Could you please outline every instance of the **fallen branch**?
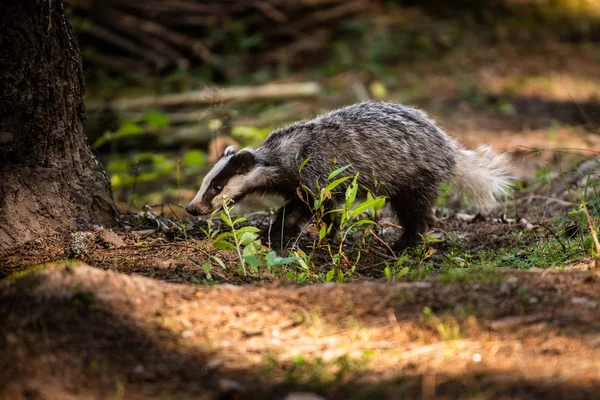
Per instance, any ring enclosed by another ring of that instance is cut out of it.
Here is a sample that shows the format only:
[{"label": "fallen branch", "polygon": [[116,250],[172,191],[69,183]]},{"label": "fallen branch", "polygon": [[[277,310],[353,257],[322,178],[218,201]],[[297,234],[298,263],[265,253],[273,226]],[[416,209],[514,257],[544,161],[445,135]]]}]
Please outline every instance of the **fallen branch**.
[{"label": "fallen branch", "polygon": [[[208,89],[177,94],[131,98],[124,98],[113,101],[110,105],[113,109],[119,111],[142,108],[178,106],[205,104],[213,104],[231,101],[269,100],[274,100],[294,98],[305,98],[316,97],[320,91],[319,85],[313,82],[306,83],[268,84],[263,86],[249,87],[239,87],[215,89]],[[90,110],[97,110],[106,107],[106,102],[91,102],[86,106]]]}]

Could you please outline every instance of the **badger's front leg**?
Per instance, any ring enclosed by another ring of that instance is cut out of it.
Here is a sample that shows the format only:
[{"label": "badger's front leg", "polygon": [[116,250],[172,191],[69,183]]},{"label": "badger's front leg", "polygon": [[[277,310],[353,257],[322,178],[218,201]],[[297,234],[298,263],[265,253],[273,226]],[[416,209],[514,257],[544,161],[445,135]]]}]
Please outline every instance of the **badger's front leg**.
[{"label": "badger's front leg", "polygon": [[275,250],[281,251],[289,245],[291,240],[297,237],[301,231],[301,224],[311,218],[311,211],[308,206],[296,197],[288,200],[284,206],[277,210],[275,219],[272,225],[261,232],[261,238],[268,243]]}]

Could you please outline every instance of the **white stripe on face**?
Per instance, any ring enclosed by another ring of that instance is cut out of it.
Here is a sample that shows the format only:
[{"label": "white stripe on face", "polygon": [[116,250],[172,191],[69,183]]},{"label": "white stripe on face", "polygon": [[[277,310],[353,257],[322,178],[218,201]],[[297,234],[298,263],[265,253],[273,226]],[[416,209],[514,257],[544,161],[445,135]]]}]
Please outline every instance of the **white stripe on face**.
[{"label": "white stripe on face", "polygon": [[209,172],[204,178],[200,188],[196,195],[190,204],[200,204],[204,195],[210,186],[210,185],[213,180],[225,167],[234,154],[230,154],[230,155],[222,157],[213,167]]},{"label": "white stripe on face", "polygon": [[235,199],[267,184],[269,180],[273,178],[277,168],[271,167],[259,166],[252,169],[247,174],[233,176],[225,185],[220,195],[214,197],[211,203],[214,209],[221,208],[223,203],[222,195],[226,195],[228,199]]}]

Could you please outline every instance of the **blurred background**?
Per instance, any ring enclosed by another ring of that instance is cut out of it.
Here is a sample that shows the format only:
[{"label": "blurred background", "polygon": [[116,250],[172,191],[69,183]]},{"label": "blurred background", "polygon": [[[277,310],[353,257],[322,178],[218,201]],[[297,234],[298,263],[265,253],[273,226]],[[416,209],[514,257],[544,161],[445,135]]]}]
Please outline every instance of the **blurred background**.
[{"label": "blurred background", "polygon": [[[370,99],[393,101],[422,108],[468,148],[483,142],[513,154],[524,187],[542,179],[558,167],[555,149],[569,149],[559,161],[569,166],[600,149],[600,0],[441,0],[437,1],[333,0],[148,0],[134,3],[114,0],[68,0],[70,16],[82,50],[87,88],[86,133],[110,175],[117,201],[122,211],[137,211],[147,203],[183,217],[184,211],[168,204],[186,205],[198,189],[203,175],[227,145],[256,146],[276,127],[352,103]],[[271,200],[248,199],[243,206],[249,209],[272,206]]]}]

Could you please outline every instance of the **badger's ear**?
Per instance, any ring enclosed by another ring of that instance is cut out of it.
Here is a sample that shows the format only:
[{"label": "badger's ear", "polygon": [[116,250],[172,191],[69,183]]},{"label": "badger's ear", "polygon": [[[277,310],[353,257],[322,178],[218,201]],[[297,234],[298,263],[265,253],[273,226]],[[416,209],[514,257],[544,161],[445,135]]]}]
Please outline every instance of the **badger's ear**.
[{"label": "badger's ear", "polygon": [[232,145],[229,145],[225,150],[223,154],[223,156],[228,156],[236,154],[237,150],[236,146]]},{"label": "badger's ear", "polygon": [[249,170],[256,165],[256,161],[254,153],[251,149],[243,149],[238,152],[234,157],[232,161],[238,166],[239,170]]}]

